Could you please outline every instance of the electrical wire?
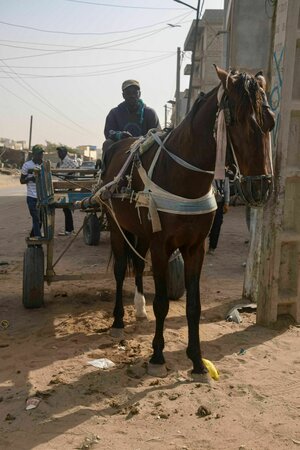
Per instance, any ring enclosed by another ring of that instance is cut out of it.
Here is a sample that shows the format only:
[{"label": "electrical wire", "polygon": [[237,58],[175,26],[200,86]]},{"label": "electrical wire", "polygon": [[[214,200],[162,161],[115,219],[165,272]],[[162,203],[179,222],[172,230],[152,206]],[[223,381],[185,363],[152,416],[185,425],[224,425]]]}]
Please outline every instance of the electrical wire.
[{"label": "electrical wire", "polygon": [[[154,31],[144,33],[134,36],[126,38],[116,40],[104,43],[102,47],[97,47],[98,43],[87,46],[84,46],[74,49],[58,50],[35,55],[18,56],[16,57],[2,58],[2,61],[14,60],[19,59],[25,59],[42,56],[46,56],[58,54],[63,54],[75,52],[109,49],[117,46],[121,46],[125,44],[136,42],[147,38],[155,34],[157,34],[167,29],[171,28],[167,26]],[[133,37],[136,39],[131,38]]]},{"label": "electrical wire", "polygon": [[[136,62],[141,62],[155,59],[159,56],[151,56],[153,57],[142,58],[130,61],[131,60],[113,62],[113,63],[90,64],[86,65],[80,65],[58,66],[20,66],[10,65],[10,68],[27,69],[62,69],[71,69],[90,68],[95,67],[112,66],[122,64],[128,64]],[[170,56],[174,55],[175,51],[170,51],[166,52],[162,52],[164,56]]]},{"label": "electrical wire", "polygon": [[[38,111],[43,115],[53,121],[64,127],[76,132],[81,132],[80,130],[72,128],[66,124],[65,124],[50,116],[46,113],[36,106],[34,106],[25,100],[21,97],[16,94],[6,87],[0,84],[0,87],[4,90],[8,92],[15,97],[32,108]],[[93,134],[96,136],[96,135],[94,132]]]},{"label": "electrical wire", "polygon": [[44,33],[55,34],[71,35],[86,36],[90,35],[93,36],[97,35],[100,36],[114,34],[119,34],[132,32],[147,28],[150,28],[155,26],[164,24],[168,22],[173,22],[180,18],[191,14],[190,12],[186,13],[176,16],[154,24],[138,27],[131,29],[115,31],[107,32],[70,32],[66,31],[48,30],[41,28],[34,27],[2,21],[0,23],[7,26],[14,27],[36,31]]},{"label": "electrical wire", "polygon": [[[175,53],[171,54],[173,55],[156,57],[155,60],[148,61],[144,64],[137,63],[131,64],[125,63],[124,67],[120,67],[120,68],[112,71],[110,70],[105,70],[101,71],[82,74],[74,74],[70,75],[66,74],[58,75],[47,75],[25,74],[19,74],[20,77],[28,79],[28,78],[32,79],[32,78],[36,79],[51,78],[76,78],[95,77],[103,75],[109,75],[119,73],[130,70],[135,69],[143,68],[156,63],[161,62],[167,59],[175,56]],[[4,71],[2,68],[0,68],[4,74],[9,75],[11,72]],[[10,77],[0,77],[2,79],[7,79]]]},{"label": "electrical wire", "polygon": [[[92,132],[71,119],[63,112],[53,105],[50,102],[28,83],[21,78],[18,74],[18,73],[13,70],[12,71],[17,78],[17,79],[10,74],[9,73],[9,78],[10,78],[22,87],[27,91],[28,91],[36,98],[44,104],[55,112],[59,114],[79,128],[80,128],[86,132],[91,133],[93,133]],[[4,62],[0,59],[1,62],[9,69],[11,68]],[[0,67],[0,70],[3,71],[3,67]]]},{"label": "electrical wire", "polygon": [[157,7],[148,7],[140,6],[120,5],[116,5],[104,3],[93,2],[78,0],[66,0],[74,3],[78,3],[90,5],[101,6],[117,8],[134,9],[139,9],[146,10],[144,9],[151,10],[178,10],[183,9],[185,8],[181,8]]}]

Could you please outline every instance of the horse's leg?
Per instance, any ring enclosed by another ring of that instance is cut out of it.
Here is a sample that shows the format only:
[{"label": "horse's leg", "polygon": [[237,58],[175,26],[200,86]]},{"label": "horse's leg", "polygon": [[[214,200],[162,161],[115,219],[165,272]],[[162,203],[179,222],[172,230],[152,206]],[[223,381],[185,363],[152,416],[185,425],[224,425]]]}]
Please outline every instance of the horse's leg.
[{"label": "horse's leg", "polygon": [[188,346],[186,352],[188,357],[193,363],[193,367],[192,374],[206,375],[202,379],[207,382],[207,376],[206,378],[207,370],[202,361],[201,349],[200,344],[199,325],[201,312],[200,291],[199,285],[201,269],[202,267],[205,251],[204,239],[200,246],[195,246],[194,248],[182,249],[182,254],[184,261],[186,293],[186,313],[188,325]]},{"label": "horse's leg", "polygon": [[123,298],[123,285],[126,272],[127,264],[127,254],[126,243],[124,239],[119,230],[111,230],[111,246],[114,257],[114,273],[116,284],[116,290],[115,305],[113,313],[114,319],[111,330],[111,335],[117,337],[122,338],[123,336],[124,323],[123,319],[124,315]]},{"label": "horse's leg", "polygon": [[[134,300],[135,310],[135,314],[137,319],[147,319],[146,303],[143,291],[143,274],[145,263],[143,259],[142,259],[133,252],[132,254],[132,258],[135,271],[135,286],[136,284]],[[137,251],[144,259],[146,254],[149,247],[148,242],[143,241],[139,239],[136,248]]]},{"label": "horse's leg", "polygon": [[164,345],[164,338],[163,334],[164,328],[164,322],[169,310],[169,301],[167,293],[167,280],[168,256],[164,255],[159,245],[155,250],[151,249],[153,274],[155,285],[155,295],[153,303],[153,308],[156,320],[156,326],[154,338],[152,344],[153,350],[153,354],[150,359],[148,367],[148,374],[155,376],[165,376],[166,372],[165,361],[163,353]]}]

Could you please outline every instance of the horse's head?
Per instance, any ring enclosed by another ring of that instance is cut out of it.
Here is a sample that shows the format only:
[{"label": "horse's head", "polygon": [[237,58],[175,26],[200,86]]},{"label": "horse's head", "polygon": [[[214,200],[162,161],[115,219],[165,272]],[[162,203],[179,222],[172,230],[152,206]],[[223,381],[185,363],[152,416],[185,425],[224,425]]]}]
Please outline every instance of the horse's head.
[{"label": "horse's head", "polygon": [[237,175],[237,183],[240,194],[249,206],[261,206],[268,200],[272,187],[272,176],[273,176],[270,141],[270,132],[275,124],[274,115],[270,110],[265,92],[266,82],[261,72],[254,76],[245,73],[229,72],[216,67],[216,71],[221,82],[224,92],[219,107],[224,109],[229,147],[230,147],[229,163],[236,165]]}]

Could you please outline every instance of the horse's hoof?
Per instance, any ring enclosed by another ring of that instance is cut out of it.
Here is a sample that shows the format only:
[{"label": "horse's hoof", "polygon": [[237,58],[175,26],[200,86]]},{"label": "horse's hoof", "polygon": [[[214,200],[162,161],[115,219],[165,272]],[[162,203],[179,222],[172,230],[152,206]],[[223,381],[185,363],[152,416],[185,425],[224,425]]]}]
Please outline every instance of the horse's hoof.
[{"label": "horse's hoof", "polygon": [[147,371],[148,375],[155,377],[163,378],[167,376],[167,372],[166,365],[164,364],[156,364],[148,363],[148,366]]},{"label": "horse's hoof", "polygon": [[147,315],[145,312],[144,314],[136,315],[136,320],[139,321],[143,321],[148,319]]},{"label": "horse's hoof", "polygon": [[119,340],[123,340],[124,338],[124,329],[122,328],[115,328],[111,327],[109,331],[110,336],[114,338],[118,338]]},{"label": "horse's hoof", "polygon": [[204,384],[210,385],[211,383],[211,378],[209,374],[210,373],[202,373],[204,374],[195,373],[191,372],[191,376],[193,381]]}]

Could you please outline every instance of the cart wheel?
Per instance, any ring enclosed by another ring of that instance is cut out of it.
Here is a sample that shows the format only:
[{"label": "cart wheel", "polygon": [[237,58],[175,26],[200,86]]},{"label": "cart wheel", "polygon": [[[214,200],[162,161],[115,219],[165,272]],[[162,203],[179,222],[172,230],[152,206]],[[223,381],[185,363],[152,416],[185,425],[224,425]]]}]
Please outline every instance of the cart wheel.
[{"label": "cart wheel", "polygon": [[23,304],[25,308],[38,308],[42,306],[44,302],[44,254],[42,246],[29,246],[25,251],[24,255],[23,264]]},{"label": "cart wheel", "polygon": [[171,257],[168,264],[168,295],[169,299],[173,300],[177,300],[183,296],[185,290],[184,267],[184,262],[181,254],[179,250],[176,250]]},{"label": "cart wheel", "polygon": [[84,222],[83,230],[84,242],[88,245],[98,245],[100,240],[100,225],[99,220],[96,214],[90,214],[85,217]]}]

